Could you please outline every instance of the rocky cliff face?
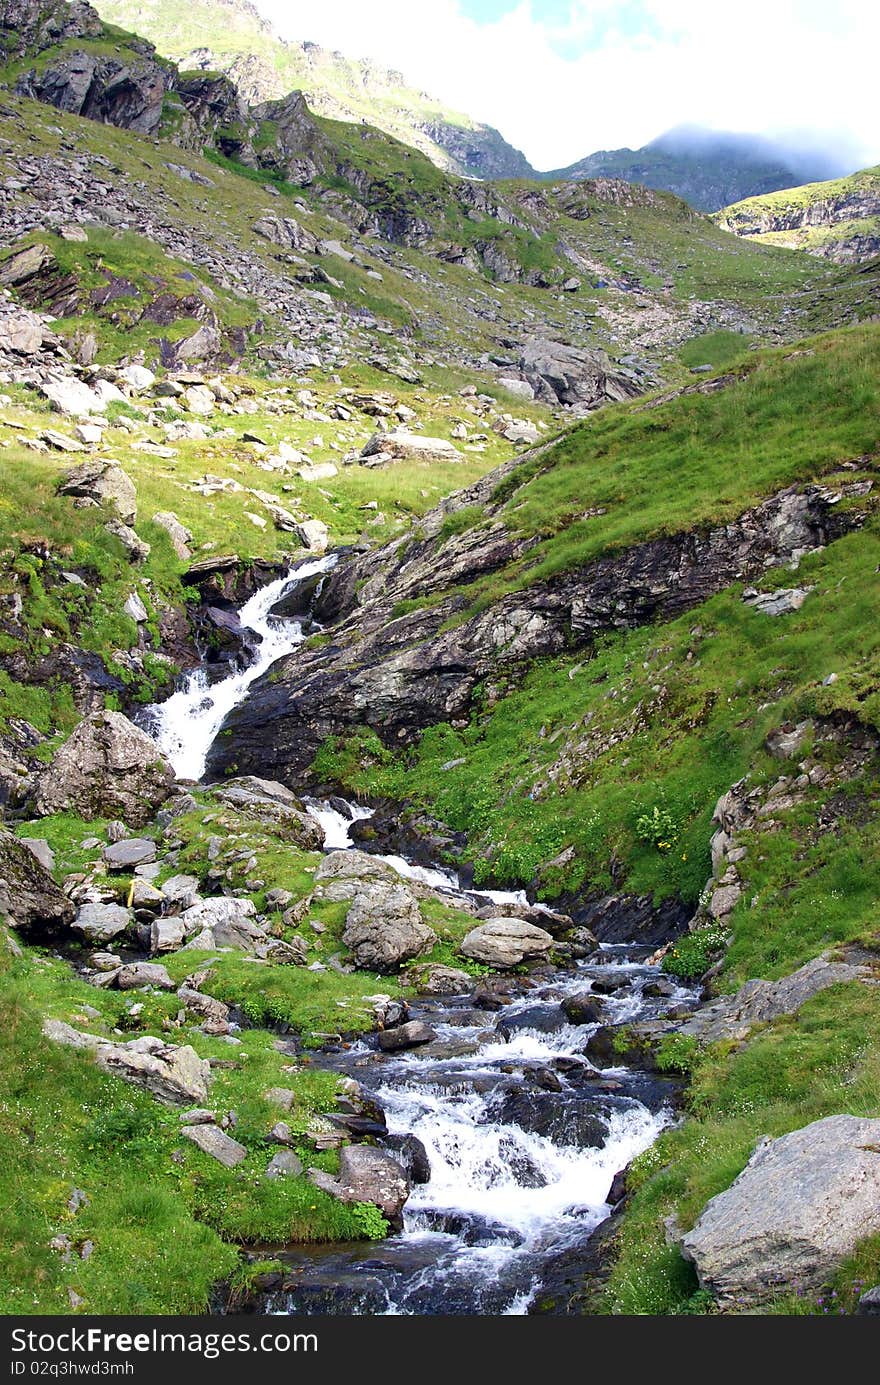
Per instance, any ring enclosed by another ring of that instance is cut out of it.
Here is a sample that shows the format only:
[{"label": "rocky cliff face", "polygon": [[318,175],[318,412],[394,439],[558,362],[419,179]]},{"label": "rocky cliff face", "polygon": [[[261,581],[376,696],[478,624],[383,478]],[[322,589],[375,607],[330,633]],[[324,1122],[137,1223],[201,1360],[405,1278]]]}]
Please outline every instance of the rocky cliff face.
[{"label": "rocky cliff face", "polygon": [[[358,560],[333,576],[321,600],[318,619],[336,619],[329,647],[299,652],[256,685],[247,702],[234,713],[215,744],[208,770],[218,776],[233,770],[300,782],[325,738],[367,724],[391,744],[408,741],[428,725],[468,717],[477,684],[521,671],[530,661],[569,650],[588,649],[600,634],[673,618],[731,584],[825,544],[862,521],[857,511],[836,512],[837,495],[817,486],[783,491],[726,526],[654,539],[500,597],[486,609],[472,612],[462,588],[524,556],[536,541],[517,539],[497,518],[491,496],[501,477],[495,472],[427,518],[422,530],[431,537],[401,542]],[[444,521],[458,510],[477,504],[489,513],[489,524],[444,539]],[[439,597],[435,603],[399,616],[400,602]],[[271,746],[266,743],[265,726],[273,727]]]},{"label": "rocky cliff face", "polygon": [[748,238],[772,237],[776,242],[800,248],[843,264],[860,263],[880,254],[880,169],[869,169],[850,178],[796,188],[771,198],[752,198],[726,208],[715,218],[718,225],[734,234]]}]

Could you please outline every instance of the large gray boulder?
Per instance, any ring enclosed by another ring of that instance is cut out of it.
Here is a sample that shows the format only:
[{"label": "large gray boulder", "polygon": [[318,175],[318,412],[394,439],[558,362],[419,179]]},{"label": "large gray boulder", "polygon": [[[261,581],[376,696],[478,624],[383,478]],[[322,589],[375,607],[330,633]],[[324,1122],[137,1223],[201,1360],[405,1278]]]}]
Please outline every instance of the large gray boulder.
[{"label": "large gray boulder", "polygon": [[362,888],[356,895],[347,914],[343,943],[353,952],[356,966],[361,969],[382,972],[392,971],[408,960],[417,956],[436,942],[436,935],[422,920],[418,899],[404,883],[377,882]]},{"label": "large gray boulder", "polygon": [[137,513],[137,501],[135,487],[129,476],[116,462],[104,460],[89,460],[71,471],[61,482],[58,487],[59,494],[72,496],[81,505],[97,505],[108,504],[126,525],[134,525]]},{"label": "large gray boulder", "polygon": [[593,407],[641,394],[640,386],[624,372],[614,370],[607,356],[602,352],[590,351],[543,338],[530,338],[525,343],[518,363],[521,371],[532,388],[536,398],[552,404]]},{"label": "large gray boulder", "polygon": [[268,935],[254,920],[256,910],[251,900],[245,898],[219,897],[202,900],[183,912],[178,919],[188,940],[186,947],[193,950],[212,950],[216,948],[232,948],[252,953],[258,945],[267,942]]},{"label": "large gray boulder", "polygon": [[460,951],[466,956],[488,965],[502,968],[513,967],[521,962],[546,955],[553,946],[553,937],[543,929],[527,921],[515,918],[495,917],[473,929],[466,935],[460,946]]},{"label": "large gray boulder", "polygon": [[[98,381],[93,388],[72,376],[64,376],[43,381],[39,387],[40,391],[53,405],[58,412],[79,417],[95,414],[104,414],[110,402],[125,402],[125,396],[116,386],[107,381]],[[96,462],[84,465],[71,475],[82,473],[83,477],[88,476],[87,467],[91,467],[97,478],[103,469],[112,466],[121,471],[115,462]],[[62,483],[62,493],[79,494],[86,499],[87,492],[64,491]],[[94,496],[91,503],[100,503],[101,497]]]},{"label": "large gray boulder", "polygon": [[106,944],[126,932],[132,923],[132,913],[128,908],[112,903],[87,903],[80,907],[71,926],[88,943],[92,945]]},{"label": "large gray boulder", "polygon": [[247,1157],[247,1148],[212,1123],[197,1123],[181,1127],[181,1134],[195,1144],[205,1153],[212,1157],[227,1168],[234,1168]]},{"label": "large gray boulder", "polygon": [[401,1165],[387,1154],[366,1145],[359,1144],[344,1147],[341,1151],[339,1174],[337,1178],[317,1169],[310,1169],[308,1176],[315,1186],[344,1202],[361,1202],[374,1205],[393,1223],[397,1222],[410,1192],[410,1183]]},{"label": "large gray boulder", "polygon": [[695,1264],[700,1284],[724,1302],[752,1305],[781,1292],[818,1289],[862,1239],[880,1233],[880,1120],[840,1115],[825,1118],[775,1140],[762,1140],[744,1170],[729,1189],[709,1201],[694,1228],[681,1241],[682,1254]]},{"label": "large gray boulder", "polygon": [[41,350],[43,339],[48,330],[39,317],[33,313],[22,310],[4,314],[0,319],[0,352],[8,352],[23,356],[34,355]]},{"label": "large gray boulder", "polygon": [[151,820],[156,810],[172,793],[175,780],[174,772],[152,739],[119,712],[103,711],[86,718],[56,753],[51,763],[39,778],[30,807],[38,817],[61,812],[73,812],[86,819],[117,818],[134,827],[143,827]]},{"label": "large gray boulder", "polygon": [[30,848],[7,831],[0,829],[0,915],[6,915],[14,926],[24,932],[52,934],[72,922],[75,912],[74,907]]},{"label": "large gray boulder", "polygon": [[330,851],[320,863],[314,877],[315,883],[314,898],[328,902],[339,902],[353,899],[368,885],[376,883],[394,884],[400,883],[401,877],[388,863],[360,849]]},{"label": "large gray boulder", "polygon": [[463,460],[462,455],[448,440],[409,433],[404,430],[395,430],[388,433],[376,433],[365,445],[359,457],[360,464],[370,468],[401,460],[452,462]]}]

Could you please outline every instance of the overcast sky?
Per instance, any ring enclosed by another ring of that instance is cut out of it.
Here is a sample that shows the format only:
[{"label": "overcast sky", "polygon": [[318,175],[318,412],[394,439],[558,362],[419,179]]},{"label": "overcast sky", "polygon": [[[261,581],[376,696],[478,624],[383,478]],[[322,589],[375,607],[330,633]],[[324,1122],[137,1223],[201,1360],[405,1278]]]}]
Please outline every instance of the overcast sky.
[{"label": "overcast sky", "polygon": [[539,168],[562,167],[599,148],[638,147],[677,123],[701,123],[717,129],[818,136],[822,147],[835,149],[852,168],[880,161],[878,70],[880,63],[880,6],[870,0],[543,0],[326,0],[306,5],[293,0],[255,0],[258,8],[285,38],[309,39],[353,57],[366,57],[402,71],[413,84],[498,129]]}]

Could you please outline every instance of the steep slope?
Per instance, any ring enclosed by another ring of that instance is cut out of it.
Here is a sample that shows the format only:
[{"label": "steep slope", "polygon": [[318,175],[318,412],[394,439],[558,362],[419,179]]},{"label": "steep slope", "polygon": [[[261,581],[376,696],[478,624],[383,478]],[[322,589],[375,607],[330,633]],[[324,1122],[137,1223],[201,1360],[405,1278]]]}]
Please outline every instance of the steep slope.
[{"label": "steep slope", "polygon": [[814,178],[828,177],[833,172],[824,156],[795,157],[763,138],[682,126],[668,132],[637,150],[599,151],[549,176],[570,179],[615,178],[673,192],[698,210],[711,212],[748,197],[758,196]]},{"label": "steep slope", "polygon": [[762,197],[751,197],[719,211],[713,219],[725,230],[761,243],[792,247],[845,264],[856,264],[880,255],[880,167],[873,167],[844,178],[812,183]]},{"label": "steep slope", "polygon": [[534,173],[524,156],[508,144],[497,131],[448,108],[430,96],[409,86],[403,75],[367,61],[351,60],[309,42],[283,41],[247,0],[198,0],[184,7],[169,0],[100,0],[99,13],[110,22],[146,35],[163,55],[175,60],[182,68],[219,71],[229,75],[248,105],[281,99],[295,89],[303,92],[316,114],[354,123],[365,121],[426,154],[438,166],[454,173],[480,178],[527,177]]}]

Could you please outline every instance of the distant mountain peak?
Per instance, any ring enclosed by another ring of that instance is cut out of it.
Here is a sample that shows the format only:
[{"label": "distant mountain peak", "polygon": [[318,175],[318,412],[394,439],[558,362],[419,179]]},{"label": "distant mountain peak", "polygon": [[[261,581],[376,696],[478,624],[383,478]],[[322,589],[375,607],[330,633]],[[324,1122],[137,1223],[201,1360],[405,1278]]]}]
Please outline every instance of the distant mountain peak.
[{"label": "distant mountain peak", "polygon": [[575,180],[614,177],[675,193],[699,210],[710,212],[752,196],[762,195],[808,181],[819,181],[844,171],[828,154],[814,150],[788,150],[779,142],[765,136],[717,130],[686,123],[670,129],[637,150],[626,148],[598,151],[564,169],[558,170],[551,176]]}]

